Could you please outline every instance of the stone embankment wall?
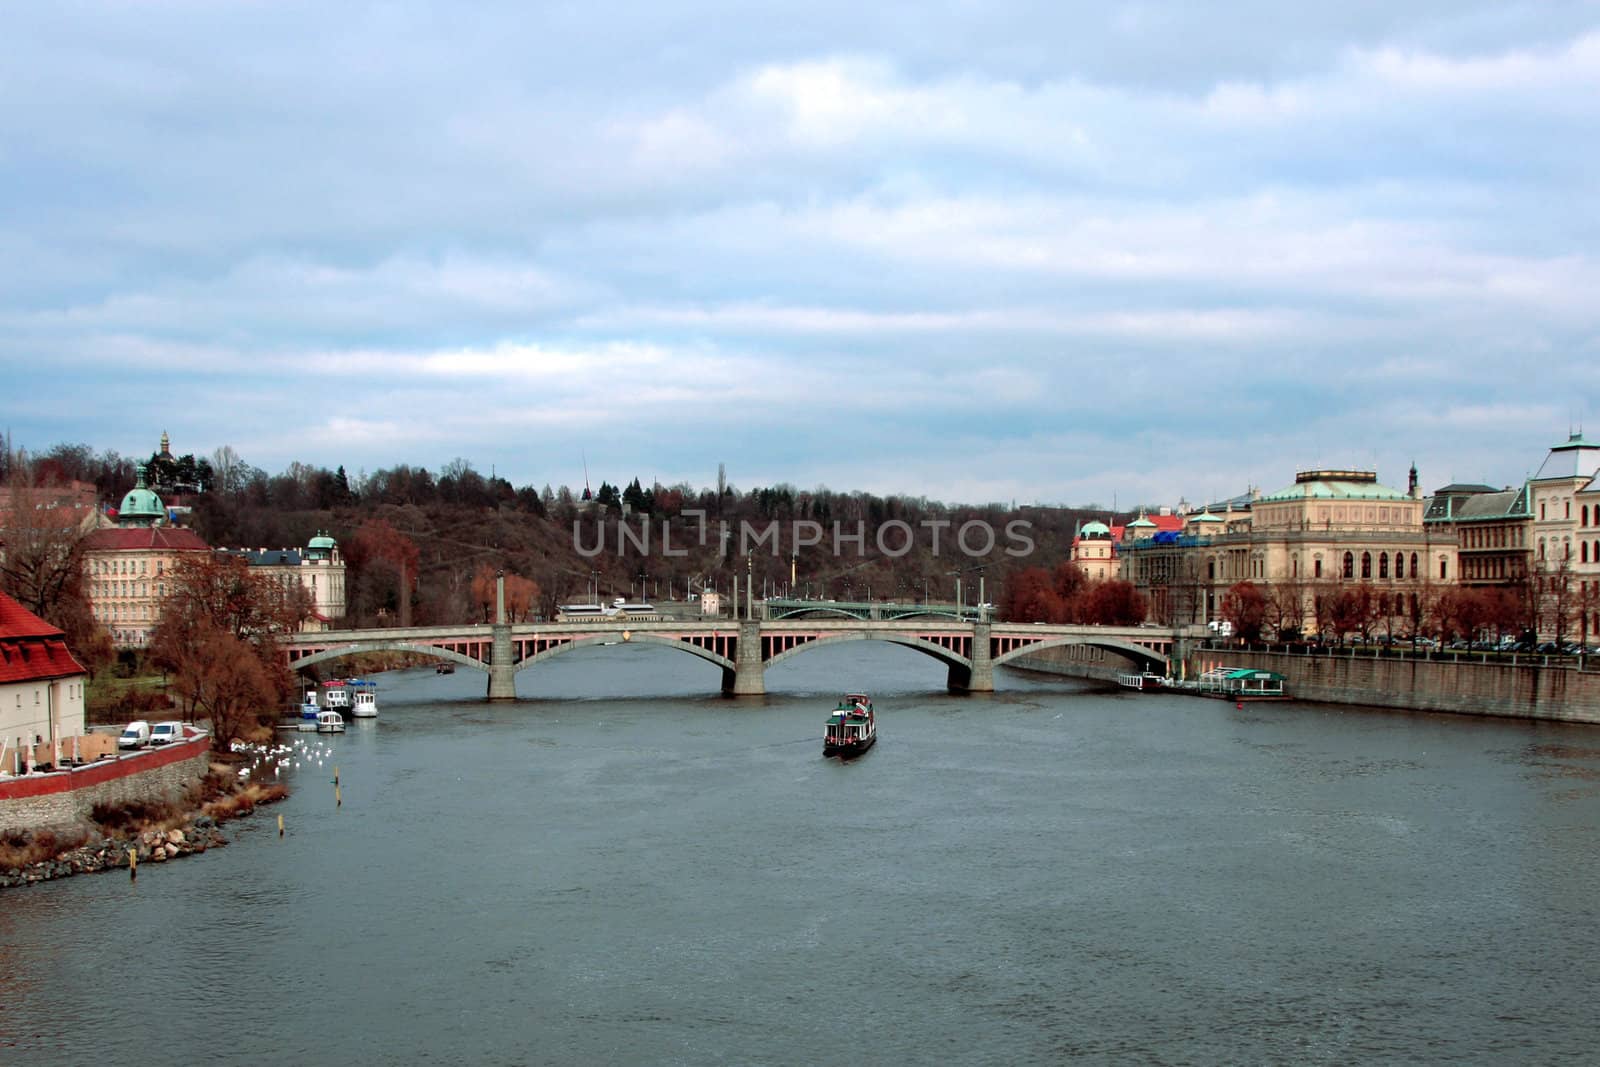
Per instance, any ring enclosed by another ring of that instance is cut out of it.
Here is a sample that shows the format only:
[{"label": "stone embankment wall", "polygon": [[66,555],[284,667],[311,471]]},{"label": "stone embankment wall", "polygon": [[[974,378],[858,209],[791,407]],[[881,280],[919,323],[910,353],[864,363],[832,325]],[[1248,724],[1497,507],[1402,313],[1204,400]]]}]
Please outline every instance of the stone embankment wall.
[{"label": "stone embankment wall", "polygon": [[1085,645],[1065,645],[1018,657],[1008,662],[1007,666],[1105,682],[1114,683],[1118,674],[1142,669],[1122,656],[1110,653],[1103,649]]},{"label": "stone embankment wall", "polygon": [[[1284,674],[1288,693],[1295,699],[1411,710],[1499,716],[1537,720],[1600,724],[1600,670],[1528,663],[1448,661],[1413,658],[1378,658],[1206,649],[1193,654],[1187,666],[1190,678],[1209,667],[1254,667]],[[1114,682],[1116,673],[1133,669],[1122,657],[1106,656],[1102,665],[1090,657],[1069,655],[1087,650],[1059,647],[1014,661],[1018,666],[1083,678]]]},{"label": "stone embankment wall", "polygon": [[158,802],[174,799],[206,774],[210,763],[210,737],[203,735],[187,741],[58,773],[0,778],[0,831],[68,826],[84,819],[97,803],[120,804],[137,801]]}]

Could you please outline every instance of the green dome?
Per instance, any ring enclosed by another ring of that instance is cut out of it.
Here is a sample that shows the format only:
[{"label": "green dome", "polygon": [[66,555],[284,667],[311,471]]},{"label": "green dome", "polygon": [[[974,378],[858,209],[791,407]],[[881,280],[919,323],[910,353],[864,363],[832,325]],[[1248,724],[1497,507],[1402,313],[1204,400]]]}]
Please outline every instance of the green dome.
[{"label": "green dome", "polygon": [[1206,511],[1198,515],[1193,515],[1187,520],[1191,523],[1198,523],[1202,522],[1209,523],[1217,523],[1225,521],[1220,517]]},{"label": "green dome", "polygon": [[123,525],[138,526],[150,526],[165,518],[166,514],[164,504],[158,495],[147,487],[145,481],[145,467],[141,464],[136,469],[136,486],[125,495],[118,511],[118,522]]},{"label": "green dome", "polygon": [[1111,529],[1105,524],[1098,521],[1092,521],[1083,525],[1080,530],[1080,536],[1086,538],[1109,538]]},{"label": "green dome", "polygon": [[1138,518],[1127,524],[1127,529],[1144,528],[1155,528],[1157,525],[1146,517],[1145,513],[1141,512]]},{"label": "green dome", "polygon": [[318,535],[312,538],[308,544],[308,548],[315,550],[326,550],[330,551],[337,547],[334,539],[329,536],[324,532],[319,531]]}]

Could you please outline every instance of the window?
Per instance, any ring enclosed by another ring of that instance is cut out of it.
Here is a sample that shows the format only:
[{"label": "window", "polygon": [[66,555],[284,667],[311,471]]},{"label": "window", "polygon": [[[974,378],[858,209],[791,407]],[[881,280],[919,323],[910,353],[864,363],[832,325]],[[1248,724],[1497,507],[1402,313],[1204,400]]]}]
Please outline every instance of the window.
[{"label": "window", "polygon": [[1371,579],[1372,575],[1372,557],[1370,552],[1364,552],[1362,556],[1362,579]]},{"label": "window", "polygon": [[1405,565],[1403,553],[1396,553],[1395,560],[1395,576],[1397,580],[1405,578]]},{"label": "window", "polygon": [[1343,577],[1347,579],[1354,577],[1354,557],[1352,552],[1347,551],[1344,555],[1343,566]]},{"label": "window", "polygon": [[1564,518],[1570,520],[1571,514],[1571,503],[1570,499],[1564,502]]},{"label": "window", "polygon": [[1543,521],[1546,519],[1546,504],[1542,500],[1540,503],[1540,520]]},{"label": "window", "polygon": [[1381,579],[1385,579],[1389,578],[1389,559],[1387,553],[1380,553],[1378,559],[1379,568],[1377,576]]},{"label": "window", "polygon": [[1445,557],[1441,557],[1439,563],[1439,577],[1442,581],[1447,579],[1447,560]]},{"label": "window", "polygon": [[1322,576],[1322,560],[1318,558],[1314,560],[1314,577],[1320,579]]},{"label": "window", "polygon": [[1420,577],[1420,573],[1417,553],[1412,553],[1410,559],[1410,567],[1412,576],[1414,580]]},{"label": "window", "polygon": [[1292,558],[1292,577],[1298,577],[1298,557]]}]

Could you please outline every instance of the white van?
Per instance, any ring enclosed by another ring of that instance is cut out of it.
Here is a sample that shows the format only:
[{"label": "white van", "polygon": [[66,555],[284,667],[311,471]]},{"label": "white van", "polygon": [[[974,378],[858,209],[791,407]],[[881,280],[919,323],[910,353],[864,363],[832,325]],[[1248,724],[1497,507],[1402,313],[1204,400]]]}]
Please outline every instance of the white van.
[{"label": "white van", "polygon": [[151,735],[151,729],[149,723],[141,719],[128,724],[118,738],[118,749],[138,749],[146,747],[150,743]]},{"label": "white van", "polygon": [[153,745],[162,745],[182,741],[184,737],[183,725],[179,722],[173,721],[157,722],[151,729],[149,741]]}]

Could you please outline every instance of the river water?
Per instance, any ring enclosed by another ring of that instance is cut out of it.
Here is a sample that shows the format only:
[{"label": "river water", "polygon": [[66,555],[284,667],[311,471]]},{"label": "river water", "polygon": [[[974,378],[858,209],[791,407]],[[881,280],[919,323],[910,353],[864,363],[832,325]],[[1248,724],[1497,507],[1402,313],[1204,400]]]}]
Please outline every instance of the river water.
[{"label": "river water", "polygon": [[[909,650],[866,643],[819,649],[771,669],[764,701],[722,700],[715,668],[666,650],[621,645],[573,653],[518,677],[523,702],[487,705],[481,673],[409,671],[379,677],[380,720],[356,722],[323,759],[286,772],[294,796],[228,828],[231,846],[180,862],[60,881],[0,895],[0,1063],[653,1064],[1047,1063],[1073,1057],[1158,1063],[1544,1060],[1595,1056],[1590,993],[1600,986],[1600,731],[1297,704],[1246,706],[1186,697],[1097,691],[1068,680],[1001,670],[994,696],[946,696],[943,667]],[[822,723],[839,690],[870,689],[880,717],[879,745],[850,763],[821,757]]]}]

